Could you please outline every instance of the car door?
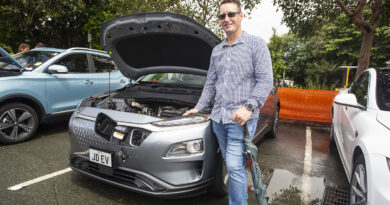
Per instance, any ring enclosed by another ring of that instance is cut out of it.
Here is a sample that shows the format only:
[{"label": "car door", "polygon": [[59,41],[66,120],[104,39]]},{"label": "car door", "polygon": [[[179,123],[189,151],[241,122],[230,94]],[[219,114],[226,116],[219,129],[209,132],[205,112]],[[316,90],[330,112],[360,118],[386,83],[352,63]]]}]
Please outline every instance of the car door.
[{"label": "car door", "polygon": [[66,66],[68,69],[68,73],[52,73],[46,81],[47,96],[47,100],[48,112],[51,114],[56,114],[59,112],[72,111],[77,105],[81,100],[95,93],[92,86],[91,75],[89,72],[89,65],[86,53],[71,53],[58,60],[54,64]]},{"label": "car door", "polygon": [[342,147],[345,159],[351,163],[350,160],[352,159],[354,143],[359,134],[359,124],[361,125],[363,121],[367,119],[366,114],[366,110],[362,108],[366,108],[368,101],[369,79],[369,72],[364,72],[358,79],[351,87],[349,93],[354,94],[356,98],[358,104],[361,108],[349,106],[343,106],[342,109],[341,116],[342,136],[343,142]]},{"label": "car door", "polygon": [[256,132],[255,136],[262,136],[268,131],[272,124],[274,115],[278,101],[277,90],[277,86],[274,86],[273,90],[272,90],[264,104],[260,109],[260,113],[256,130]]},{"label": "car door", "polygon": [[87,56],[91,65],[90,75],[90,80],[94,89],[95,94],[105,92],[109,90],[109,89],[113,90],[118,89],[123,87],[129,83],[129,79],[121,74],[113,62],[109,57],[101,55],[95,55],[91,54]]}]

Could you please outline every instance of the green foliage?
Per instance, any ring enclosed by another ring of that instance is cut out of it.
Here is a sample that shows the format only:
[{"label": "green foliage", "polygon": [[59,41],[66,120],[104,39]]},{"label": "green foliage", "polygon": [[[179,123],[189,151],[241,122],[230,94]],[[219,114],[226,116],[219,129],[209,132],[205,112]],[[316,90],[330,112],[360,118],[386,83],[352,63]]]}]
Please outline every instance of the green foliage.
[{"label": "green foliage", "polygon": [[273,34],[268,45],[270,52],[272,62],[274,79],[275,78],[280,79],[283,77],[283,73],[287,67],[284,62],[283,55],[283,50],[284,38],[277,35],[275,30],[277,29],[273,28]]},{"label": "green foliage", "polygon": [[[340,47],[345,52],[337,53],[349,57],[355,55],[357,66],[356,77],[362,72],[369,67],[370,58],[373,45],[375,32],[378,27],[388,26],[390,15],[390,1],[386,0],[359,1],[355,0],[324,0],[320,1],[316,0],[297,0],[293,1],[287,0],[274,0],[274,4],[278,4],[278,5],[284,13],[282,21],[290,28],[292,33],[296,34],[301,37],[308,37],[316,33],[323,25],[337,21],[341,17],[339,13],[343,13],[349,19],[348,23],[356,26],[363,34],[362,41],[353,37],[359,34],[355,32],[345,33],[344,38],[339,38],[329,43],[328,48],[327,46],[328,51],[335,51]],[[351,53],[341,47],[336,46],[349,42],[359,40],[361,45],[357,56],[355,50]]]},{"label": "green foliage", "polygon": [[[0,45],[7,46],[11,50],[16,51],[19,44],[23,42],[29,43],[32,47],[39,42],[43,42],[52,47],[66,48],[78,46],[98,48],[101,49],[100,42],[100,28],[102,23],[114,17],[128,14],[146,12],[171,12],[178,13],[190,16],[222,37],[223,33],[219,25],[217,18],[217,14],[219,7],[220,0],[211,0],[207,1],[201,0],[190,1],[184,0],[119,0],[114,1],[106,0],[64,0],[60,1],[44,0],[3,0],[0,4]],[[255,6],[259,4],[262,0],[242,0],[242,5],[249,14]],[[88,33],[90,33],[92,38],[90,44],[88,41]]]},{"label": "green foliage", "polygon": [[[325,24],[332,22],[336,22],[340,15],[343,12],[340,7],[336,2],[336,0],[293,0],[295,1],[287,0],[274,0],[274,4],[278,6],[283,12],[283,16],[282,20],[290,29],[292,33],[298,34],[298,36],[307,36],[319,29]],[[390,1],[384,0],[384,9],[380,17],[379,22],[380,26],[389,25],[390,21]],[[356,10],[358,2],[357,0],[341,0],[345,5],[349,9],[352,11]],[[365,15],[365,19],[369,20],[370,8],[372,7],[373,1],[368,1],[366,5]],[[352,24],[350,20],[348,24]]]},{"label": "green foliage", "polygon": [[[363,34],[359,31],[357,27],[351,24],[346,16],[342,13],[334,23],[329,23],[325,24],[310,35],[312,36],[302,37],[292,34],[281,36],[272,36],[269,46],[271,57],[273,53],[279,53],[277,56],[283,55],[282,59],[272,57],[273,63],[286,66],[286,78],[294,81],[295,85],[301,88],[327,90],[333,90],[338,87],[343,87],[344,73],[347,70],[338,68],[338,66],[345,65],[357,65],[357,59],[359,55]],[[390,59],[390,29],[386,26],[378,27],[375,36],[375,41],[372,48],[372,55],[370,63],[370,67],[381,67],[385,66],[385,61]],[[353,74],[357,69],[353,69],[349,78],[353,80]],[[282,42],[282,48],[276,46],[277,42]],[[274,66],[274,72],[277,73],[277,66]]]}]

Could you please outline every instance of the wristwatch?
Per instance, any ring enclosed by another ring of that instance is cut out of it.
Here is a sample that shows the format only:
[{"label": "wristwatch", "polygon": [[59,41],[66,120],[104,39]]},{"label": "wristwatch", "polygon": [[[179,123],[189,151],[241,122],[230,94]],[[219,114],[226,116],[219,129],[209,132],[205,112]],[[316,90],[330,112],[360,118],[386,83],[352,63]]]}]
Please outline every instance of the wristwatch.
[{"label": "wristwatch", "polygon": [[245,107],[248,111],[252,111],[253,113],[254,109],[254,107],[251,103],[247,103],[244,105]]}]

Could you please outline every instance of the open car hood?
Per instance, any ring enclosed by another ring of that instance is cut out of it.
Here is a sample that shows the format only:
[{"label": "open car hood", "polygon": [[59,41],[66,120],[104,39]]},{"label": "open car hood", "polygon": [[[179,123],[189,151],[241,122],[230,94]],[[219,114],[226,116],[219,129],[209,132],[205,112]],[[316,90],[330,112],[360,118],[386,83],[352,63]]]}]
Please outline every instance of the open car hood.
[{"label": "open car hood", "polygon": [[20,69],[21,72],[24,68],[21,64],[6,51],[1,47],[0,48],[0,62],[5,62],[5,63],[13,65]]},{"label": "open car hood", "polygon": [[112,58],[124,76],[135,79],[147,74],[154,73],[188,73],[193,74],[206,75],[209,67],[211,53],[213,48],[222,41],[215,34],[187,16],[177,14],[160,12],[158,13],[145,13],[128,15],[115,18],[103,23],[101,30],[101,45],[110,53]]}]

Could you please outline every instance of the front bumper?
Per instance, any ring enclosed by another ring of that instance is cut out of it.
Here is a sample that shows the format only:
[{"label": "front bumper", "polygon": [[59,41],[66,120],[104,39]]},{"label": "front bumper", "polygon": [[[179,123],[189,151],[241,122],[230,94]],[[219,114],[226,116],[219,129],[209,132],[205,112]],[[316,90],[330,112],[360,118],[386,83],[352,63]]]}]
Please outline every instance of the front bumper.
[{"label": "front bumper", "polygon": [[[209,123],[197,126],[188,127],[181,129],[153,132],[137,147],[108,140],[95,133],[94,129],[95,123],[93,120],[84,119],[72,116],[69,123],[69,132],[71,145],[70,156],[70,167],[74,170],[91,177],[129,190],[153,196],[164,198],[176,198],[187,197],[201,194],[207,192],[209,187],[213,184],[216,171],[215,162],[217,159],[217,143]],[[195,140],[198,139],[203,139],[204,153],[192,156],[169,158],[165,157],[165,155],[172,145],[184,141]],[[107,175],[107,167],[89,161],[89,147],[107,152],[113,153],[113,167]]]}]

